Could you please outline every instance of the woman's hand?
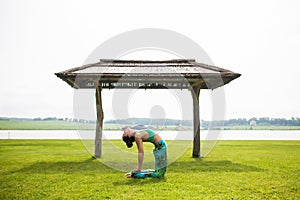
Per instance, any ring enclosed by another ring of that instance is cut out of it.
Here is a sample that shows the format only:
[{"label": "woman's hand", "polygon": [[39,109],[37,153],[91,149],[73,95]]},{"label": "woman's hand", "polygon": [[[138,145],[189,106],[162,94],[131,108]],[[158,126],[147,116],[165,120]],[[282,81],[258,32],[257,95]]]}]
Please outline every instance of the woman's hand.
[{"label": "woman's hand", "polygon": [[132,174],[131,173],[127,173],[126,172],[125,177],[130,178],[132,177]]}]

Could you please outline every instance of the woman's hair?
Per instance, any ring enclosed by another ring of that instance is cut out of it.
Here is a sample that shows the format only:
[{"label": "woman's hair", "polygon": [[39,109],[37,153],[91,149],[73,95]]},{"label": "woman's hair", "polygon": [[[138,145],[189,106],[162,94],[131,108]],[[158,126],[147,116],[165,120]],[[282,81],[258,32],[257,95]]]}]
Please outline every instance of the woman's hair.
[{"label": "woman's hair", "polygon": [[128,148],[131,148],[133,145],[134,140],[135,142],[135,137],[134,136],[128,137],[130,136],[123,136],[122,138],[123,140],[126,144]]}]

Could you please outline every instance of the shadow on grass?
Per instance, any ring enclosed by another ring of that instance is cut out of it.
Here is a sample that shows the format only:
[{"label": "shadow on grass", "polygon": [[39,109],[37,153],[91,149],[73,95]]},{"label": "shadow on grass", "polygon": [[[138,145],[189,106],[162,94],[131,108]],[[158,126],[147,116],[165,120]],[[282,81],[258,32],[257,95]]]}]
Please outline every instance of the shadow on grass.
[{"label": "shadow on grass", "polygon": [[178,161],[173,163],[169,166],[168,167],[167,173],[165,178],[161,178],[159,179],[155,178],[139,179],[124,179],[117,181],[113,182],[113,184],[117,186],[120,185],[139,185],[152,184],[156,184],[167,181],[168,173],[183,173],[185,174],[190,173],[213,172],[258,172],[265,171],[265,169],[257,168],[259,167],[252,166],[236,163],[231,163],[233,162],[227,160],[215,161],[207,161],[203,159],[195,159],[191,158],[191,161]]},{"label": "shadow on grass", "polygon": [[151,178],[141,179],[125,178],[118,181],[114,181],[113,184],[113,185],[117,186],[124,185],[137,185],[141,186],[142,185],[153,184],[157,184],[162,182],[166,182],[167,180],[167,178],[165,177],[161,178]]},{"label": "shadow on grass", "polygon": [[57,174],[61,173],[68,174],[74,174],[79,173],[89,175],[89,174],[94,175],[98,173],[109,173],[116,172],[116,170],[110,168],[100,162],[96,159],[95,158],[91,158],[83,161],[62,161],[54,162],[50,161],[46,162],[45,161],[41,162],[37,162],[31,165],[25,167],[18,170],[7,172],[7,174],[20,173],[27,173],[32,174],[36,173],[49,174]]},{"label": "shadow on grass", "polygon": [[173,163],[168,167],[170,171],[177,172],[197,171],[202,172],[253,172],[258,172],[265,171],[265,169],[260,168],[253,166],[238,163],[234,163],[228,160],[212,161],[207,161],[204,159],[195,158],[197,159],[192,159],[192,161],[178,161]]},{"label": "shadow on grass", "polygon": [[[42,174],[78,174],[93,175],[101,173],[113,173],[122,174],[123,172],[118,171],[107,166],[97,160],[98,159],[91,158],[86,160],[80,161],[62,161],[54,162],[50,161],[46,162],[37,162],[33,164],[17,170],[6,172],[6,174],[20,173],[31,174],[41,173]],[[173,163],[168,167],[168,171],[173,173],[174,172],[184,173],[191,172],[255,172],[264,171],[266,170],[256,167],[237,163],[233,163],[227,160],[215,161],[206,161],[203,159],[192,159],[192,157],[190,161],[178,161]],[[148,181],[136,179],[125,179],[120,182],[115,182],[114,184],[149,184],[157,183],[162,181],[166,181],[166,179],[156,179],[150,178],[146,180]]]}]

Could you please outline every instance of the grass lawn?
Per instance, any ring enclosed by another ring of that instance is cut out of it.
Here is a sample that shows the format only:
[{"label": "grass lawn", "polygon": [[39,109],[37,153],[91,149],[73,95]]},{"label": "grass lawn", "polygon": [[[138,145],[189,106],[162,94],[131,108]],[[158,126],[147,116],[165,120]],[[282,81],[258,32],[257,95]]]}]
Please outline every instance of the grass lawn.
[{"label": "grass lawn", "polygon": [[[17,120],[0,120],[0,130],[95,130],[95,124],[91,123],[69,122],[71,121],[50,120],[40,120],[35,121]],[[121,128],[129,125],[123,124],[112,124],[104,123],[104,126],[103,124],[105,130],[121,130]],[[166,130],[175,130],[176,126],[167,126],[163,128]],[[186,129],[190,129],[190,127],[183,127]],[[159,127],[160,130],[163,127]]]},{"label": "grass lawn", "polygon": [[[200,159],[192,159],[190,147],[178,160],[170,165],[164,179],[125,179],[124,173],[110,168],[95,159],[93,159],[79,140],[0,140],[0,199],[110,199],[300,199],[300,141],[219,141],[214,149],[207,157]],[[114,145],[119,145],[122,149],[124,144],[119,141],[114,141]],[[114,160],[118,160],[117,155]]]},{"label": "grass lawn", "polygon": [[43,121],[22,121],[14,120],[10,121],[6,120],[2,120],[1,122],[0,120],[0,130],[77,130],[78,127],[78,129],[91,130],[95,129],[95,125],[94,124],[84,123],[79,123],[64,121],[55,120]]},{"label": "grass lawn", "polygon": [[251,126],[253,127],[247,126],[225,126],[220,129],[225,130],[300,130],[300,126],[263,126],[257,125],[259,126]]}]

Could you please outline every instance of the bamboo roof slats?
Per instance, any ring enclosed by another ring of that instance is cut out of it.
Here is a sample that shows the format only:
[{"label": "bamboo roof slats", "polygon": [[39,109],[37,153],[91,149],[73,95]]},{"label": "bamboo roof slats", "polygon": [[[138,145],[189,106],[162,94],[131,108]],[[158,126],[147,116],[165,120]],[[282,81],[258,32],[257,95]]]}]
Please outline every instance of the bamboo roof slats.
[{"label": "bamboo roof slats", "polygon": [[201,89],[214,89],[226,84],[240,76],[240,75],[229,70],[210,65],[199,63],[192,59],[156,60],[123,60],[101,59],[99,62],[85,65],[60,72],[55,74],[74,88],[95,88],[95,82],[101,82],[103,88],[113,89],[114,88],[147,88],[151,89],[174,88],[184,89],[201,83],[202,85]]}]

